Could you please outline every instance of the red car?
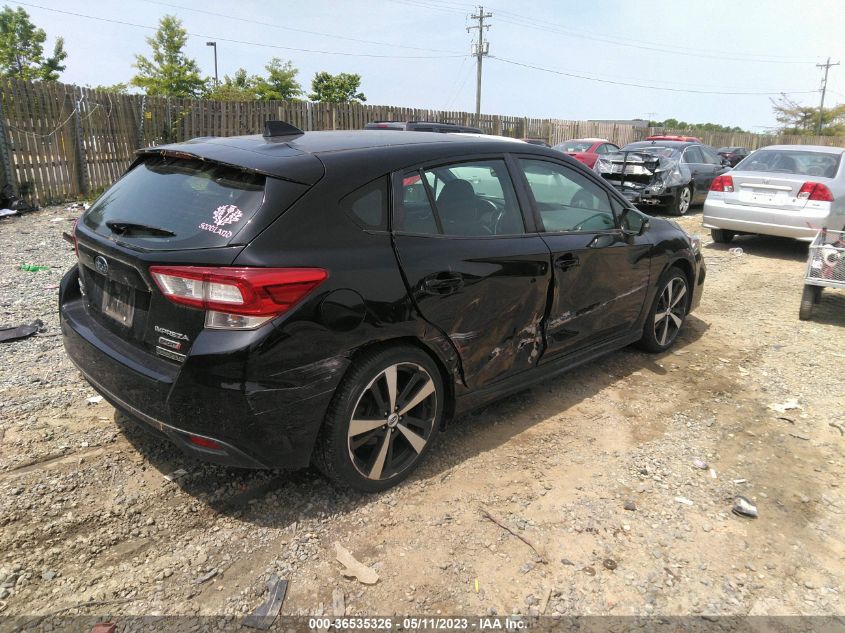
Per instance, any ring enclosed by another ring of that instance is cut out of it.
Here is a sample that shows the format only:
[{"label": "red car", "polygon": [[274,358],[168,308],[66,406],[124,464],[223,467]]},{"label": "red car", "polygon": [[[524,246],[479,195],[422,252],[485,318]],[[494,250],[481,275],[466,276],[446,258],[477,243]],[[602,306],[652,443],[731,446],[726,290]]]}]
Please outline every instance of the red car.
[{"label": "red car", "polygon": [[581,162],[591,169],[594,167],[599,155],[612,153],[618,151],[619,147],[605,139],[590,138],[569,140],[554,146],[553,149],[563,152]]}]

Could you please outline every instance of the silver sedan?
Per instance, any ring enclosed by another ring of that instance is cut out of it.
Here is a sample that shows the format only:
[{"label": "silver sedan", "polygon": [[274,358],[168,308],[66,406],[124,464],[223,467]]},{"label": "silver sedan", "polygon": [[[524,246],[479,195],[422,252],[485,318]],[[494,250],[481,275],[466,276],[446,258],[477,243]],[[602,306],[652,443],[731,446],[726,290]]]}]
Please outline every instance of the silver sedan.
[{"label": "silver sedan", "polygon": [[811,242],[819,229],[826,228],[840,231],[845,229],[845,149],[821,146],[801,145],[776,145],[757,150],[744,159],[732,170],[716,178],[711,186],[703,208],[703,226],[710,229],[714,242],[729,243],[736,234],[762,234],[795,238]]}]

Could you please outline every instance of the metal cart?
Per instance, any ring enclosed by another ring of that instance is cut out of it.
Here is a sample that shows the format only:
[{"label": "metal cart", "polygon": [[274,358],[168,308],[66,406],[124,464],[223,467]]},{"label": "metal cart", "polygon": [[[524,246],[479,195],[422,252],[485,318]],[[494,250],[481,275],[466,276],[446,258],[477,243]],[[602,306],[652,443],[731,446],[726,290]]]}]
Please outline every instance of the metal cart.
[{"label": "metal cart", "polygon": [[814,305],[819,302],[824,287],[845,289],[845,232],[821,229],[810,246],[804,287],[800,305],[799,316],[800,320],[809,320],[812,316]]}]

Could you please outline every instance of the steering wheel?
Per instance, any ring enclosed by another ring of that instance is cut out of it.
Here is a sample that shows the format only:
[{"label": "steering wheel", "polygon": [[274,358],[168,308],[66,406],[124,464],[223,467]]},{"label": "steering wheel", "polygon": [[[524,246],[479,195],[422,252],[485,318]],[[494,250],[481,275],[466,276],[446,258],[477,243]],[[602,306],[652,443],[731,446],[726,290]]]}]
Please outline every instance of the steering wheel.
[{"label": "steering wheel", "polygon": [[498,232],[498,225],[504,215],[504,209],[500,209],[495,203],[487,199],[479,198],[478,201],[478,211],[480,215],[484,213],[490,213],[490,217],[485,228],[489,230],[491,235],[496,235]]},{"label": "steering wheel", "polygon": [[806,175],[817,176],[825,176],[827,170],[825,168],[818,166],[810,166],[806,171]]}]

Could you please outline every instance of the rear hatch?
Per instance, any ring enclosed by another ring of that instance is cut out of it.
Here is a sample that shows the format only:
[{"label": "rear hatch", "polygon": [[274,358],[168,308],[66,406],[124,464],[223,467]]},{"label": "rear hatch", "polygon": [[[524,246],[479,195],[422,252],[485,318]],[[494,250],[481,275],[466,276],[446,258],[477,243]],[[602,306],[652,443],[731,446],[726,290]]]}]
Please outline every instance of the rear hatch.
[{"label": "rear hatch", "polygon": [[273,178],[257,172],[185,155],[159,155],[147,155],[97,200],[79,220],[76,230],[80,277],[88,314],[100,324],[137,348],[177,361],[181,360],[204,325],[204,310],[175,303],[164,297],[150,274],[150,266],[229,266],[248,242],[274,220],[308,189],[309,185]]}]

